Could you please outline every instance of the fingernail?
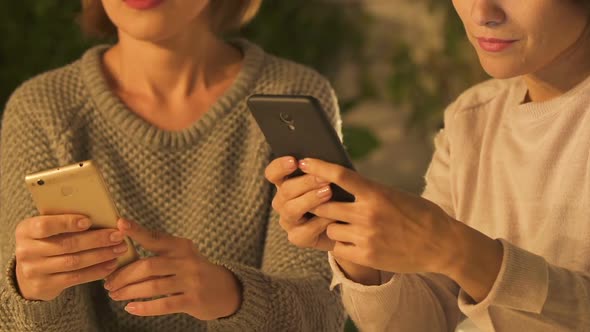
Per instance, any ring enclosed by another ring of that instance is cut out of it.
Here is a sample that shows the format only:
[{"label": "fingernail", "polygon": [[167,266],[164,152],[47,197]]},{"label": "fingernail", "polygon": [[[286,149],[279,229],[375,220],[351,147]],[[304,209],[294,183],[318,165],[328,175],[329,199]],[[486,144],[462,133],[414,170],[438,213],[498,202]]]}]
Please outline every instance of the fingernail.
[{"label": "fingernail", "polygon": [[107,283],[106,281],[103,287],[107,290],[110,290],[112,285],[108,280]]},{"label": "fingernail", "polygon": [[299,161],[299,168],[303,170],[307,170],[307,169],[309,165],[308,161],[306,160],[308,159],[304,159]]},{"label": "fingernail", "polygon": [[296,169],[296,166],[295,159],[290,157],[285,159],[282,162],[283,166],[285,170],[292,170]]},{"label": "fingernail", "polygon": [[110,234],[110,241],[116,243],[121,242],[123,239],[123,234],[119,232],[114,232]]},{"label": "fingernail", "polygon": [[321,185],[325,185],[329,183],[329,182],[321,178],[316,176],[315,179],[316,183],[320,184]]},{"label": "fingernail", "polygon": [[85,229],[91,226],[91,221],[87,218],[82,219],[78,220],[77,224],[80,229]]},{"label": "fingernail", "polygon": [[124,219],[121,219],[121,225],[123,229],[131,229],[131,225],[130,222]]},{"label": "fingernail", "polygon": [[123,253],[127,251],[127,247],[126,243],[124,243],[119,245],[118,245],[113,248],[113,252],[117,254]]},{"label": "fingernail", "polygon": [[118,261],[114,260],[112,261],[105,266],[105,267],[107,270],[111,270],[115,268],[116,268],[117,264],[117,262]]},{"label": "fingernail", "polygon": [[320,198],[325,198],[331,195],[331,191],[330,186],[327,186],[317,191],[317,196]]},{"label": "fingernail", "polygon": [[133,304],[128,304],[125,308],[126,311],[132,313],[136,311],[137,307]]},{"label": "fingernail", "polygon": [[109,297],[113,298],[111,299],[116,299],[119,295],[119,293],[117,292],[109,292]]}]

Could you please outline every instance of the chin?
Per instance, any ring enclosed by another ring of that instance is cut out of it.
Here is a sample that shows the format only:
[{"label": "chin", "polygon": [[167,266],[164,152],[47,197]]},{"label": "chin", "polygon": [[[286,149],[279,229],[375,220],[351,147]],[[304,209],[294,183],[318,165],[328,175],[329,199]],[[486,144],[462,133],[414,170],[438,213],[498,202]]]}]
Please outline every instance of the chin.
[{"label": "chin", "polygon": [[119,30],[134,39],[149,42],[155,42],[164,40],[169,38],[174,35],[174,31],[164,24],[157,24],[160,22],[142,22],[140,23],[136,22],[134,23],[126,24],[122,24],[118,26]]},{"label": "chin", "polygon": [[519,76],[526,74],[526,70],[524,70],[523,62],[513,61],[509,59],[488,59],[480,57],[480,62],[482,67],[487,74],[494,78],[499,79],[507,79]]}]

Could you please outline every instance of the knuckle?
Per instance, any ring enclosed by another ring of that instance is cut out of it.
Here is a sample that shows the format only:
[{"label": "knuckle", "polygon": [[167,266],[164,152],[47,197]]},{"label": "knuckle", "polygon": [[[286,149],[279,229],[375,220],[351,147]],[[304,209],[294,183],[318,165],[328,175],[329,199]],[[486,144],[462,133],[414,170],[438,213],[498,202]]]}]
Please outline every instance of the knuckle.
[{"label": "knuckle", "polygon": [[44,218],[36,218],[32,220],[31,224],[32,228],[32,232],[31,232],[34,237],[42,238],[46,236],[45,235],[49,233],[49,228],[48,223],[44,222]]},{"label": "knuckle", "polygon": [[31,280],[28,282],[28,286],[30,290],[33,294],[39,295],[44,293],[44,282],[43,282],[40,280],[34,279],[36,280]]},{"label": "knuckle", "polygon": [[274,183],[275,180],[273,174],[274,174],[273,169],[273,165],[272,163],[266,167],[265,170],[264,175],[265,173],[265,177],[269,182]]},{"label": "knuckle", "polygon": [[63,257],[64,262],[64,266],[69,269],[73,269],[77,268],[80,264],[81,259],[80,258],[78,255],[67,255]]},{"label": "knuckle", "polygon": [[288,239],[291,243],[300,248],[308,248],[309,246],[309,241],[305,241],[307,240],[298,232],[293,231],[288,233]]},{"label": "knuckle", "polygon": [[150,285],[150,290],[155,293],[158,293],[163,290],[163,287],[161,279],[155,279]]},{"label": "knuckle", "polygon": [[79,272],[71,272],[70,274],[69,272],[66,278],[66,284],[71,285],[77,285],[81,283],[82,283],[82,274]]},{"label": "knuckle", "polygon": [[364,249],[362,253],[362,257],[364,261],[370,263],[374,263],[376,259],[378,254],[374,248],[372,247],[368,247]]},{"label": "knuckle", "polygon": [[334,171],[334,182],[341,182],[346,179],[346,173],[344,169],[338,168],[338,169]]},{"label": "knuckle", "polygon": [[280,203],[281,203],[278,193],[273,199],[271,205],[272,207],[275,211],[279,211],[282,206]]},{"label": "knuckle", "polygon": [[288,222],[292,222],[299,219],[302,216],[293,205],[285,205],[282,210],[282,215]]},{"label": "knuckle", "polygon": [[172,301],[163,301],[161,304],[161,309],[164,311],[168,312],[174,309],[174,305],[173,305]]},{"label": "knuckle", "polygon": [[35,269],[32,265],[28,264],[23,264],[21,268],[21,272],[24,278],[25,277],[26,279],[30,279],[34,278],[35,274]]},{"label": "knuckle", "polygon": [[25,246],[18,243],[17,244],[15,250],[15,254],[17,261],[21,261],[25,260],[30,256],[30,252],[29,248]]},{"label": "knuckle", "polygon": [[331,226],[333,225],[328,225],[326,229],[326,235],[331,239],[335,237],[335,228]]},{"label": "knuckle", "polygon": [[155,267],[154,268],[154,263],[153,259],[144,259],[142,262],[142,269],[146,274],[150,274],[154,271]]},{"label": "knuckle", "polygon": [[20,238],[26,237],[27,236],[26,231],[26,224],[30,222],[30,220],[25,220],[18,223],[15,229],[15,235],[17,239]]},{"label": "knuckle", "polygon": [[373,226],[377,224],[377,222],[378,224],[379,214],[378,210],[372,207],[369,207],[365,212],[365,218],[368,225]]},{"label": "knuckle", "polygon": [[288,232],[292,227],[291,226],[286,219],[281,216],[279,219],[279,224],[280,226],[283,230]]},{"label": "knuckle", "polygon": [[277,196],[279,196],[281,200],[286,201],[293,197],[293,191],[292,186],[288,185],[290,184],[290,182],[286,182],[280,187],[280,191],[278,191]]},{"label": "knuckle", "polygon": [[67,236],[59,240],[59,244],[58,244],[63,251],[67,252],[71,252],[76,251],[76,248],[78,248],[78,241],[75,237]]}]

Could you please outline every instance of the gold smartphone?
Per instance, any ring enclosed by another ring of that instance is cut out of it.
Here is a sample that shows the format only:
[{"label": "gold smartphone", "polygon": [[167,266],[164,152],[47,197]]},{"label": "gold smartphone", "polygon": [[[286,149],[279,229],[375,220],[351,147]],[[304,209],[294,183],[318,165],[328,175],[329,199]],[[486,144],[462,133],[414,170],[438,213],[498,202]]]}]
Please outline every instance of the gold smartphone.
[{"label": "gold smartphone", "polygon": [[[41,215],[76,214],[87,216],[92,222],[92,228],[117,228],[117,222],[119,215],[99,170],[92,161],[85,161],[74,164],[27,175],[25,179],[26,184]],[[130,239],[126,237],[124,240],[128,246],[128,250],[124,255],[117,258],[119,268],[137,259],[137,253]]]}]

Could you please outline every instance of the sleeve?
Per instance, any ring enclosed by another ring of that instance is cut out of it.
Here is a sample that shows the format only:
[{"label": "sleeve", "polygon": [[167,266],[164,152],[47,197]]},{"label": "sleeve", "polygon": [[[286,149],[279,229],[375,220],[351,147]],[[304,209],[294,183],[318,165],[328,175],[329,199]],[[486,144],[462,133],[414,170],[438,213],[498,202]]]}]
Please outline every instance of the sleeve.
[{"label": "sleeve", "polygon": [[30,301],[23,298],[19,292],[15,274],[15,240],[14,235],[16,226],[20,221],[37,214],[36,209],[24,184],[24,176],[30,172],[55,166],[56,161],[51,151],[50,139],[33,115],[35,109],[31,97],[20,88],[10,99],[3,115],[0,145],[0,225],[3,229],[0,233],[0,262],[3,274],[0,279],[0,331],[57,331],[79,331],[91,329],[92,312],[89,305],[90,300],[84,286],[73,287],[65,291],[53,301]]},{"label": "sleeve", "polygon": [[590,331],[590,274],[586,271],[574,271],[562,268],[548,263],[544,258],[517,247],[504,240],[500,240],[504,248],[503,262],[498,276],[488,296],[476,305],[465,292],[461,291],[459,295],[459,308],[480,327],[486,330],[497,331],[526,329],[533,331]]},{"label": "sleeve", "polygon": [[[278,222],[280,216],[273,210],[269,217],[262,265],[260,269],[242,265],[222,264],[236,275],[242,285],[243,297],[241,308],[231,317],[209,322],[209,327],[215,331],[237,331],[241,330],[254,331],[343,331],[345,315],[338,293],[330,292],[329,285],[331,275],[326,253],[315,250],[297,248],[288,241],[287,233],[282,230]],[[341,135],[339,110],[334,92],[325,80],[321,80],[319,88],[314,93],[326,111],[337,131]]]},{"label": "sleeve", "polygon": [[[443,275],[431,273],[417,274],[392,274],[382,273],[382,284],[377,286],[367,286],[353,282],[345,276],[331,255],[330,262],[334,276],[330,287],[341,289],[342,299],[346,310],[360,331],[454,331],[463,316],[459,309],[457,302],[459,287],[454,281]],[[450,146],[447,134],[447,130],[443,129],[435,137],[435,151],[430,165],[425,176],[426,186],[422,196],[432,201],[443,208],[449,215],[454,215],[453,210],[450,179]],[[448,109],[445,116],[449,114]]]}]

